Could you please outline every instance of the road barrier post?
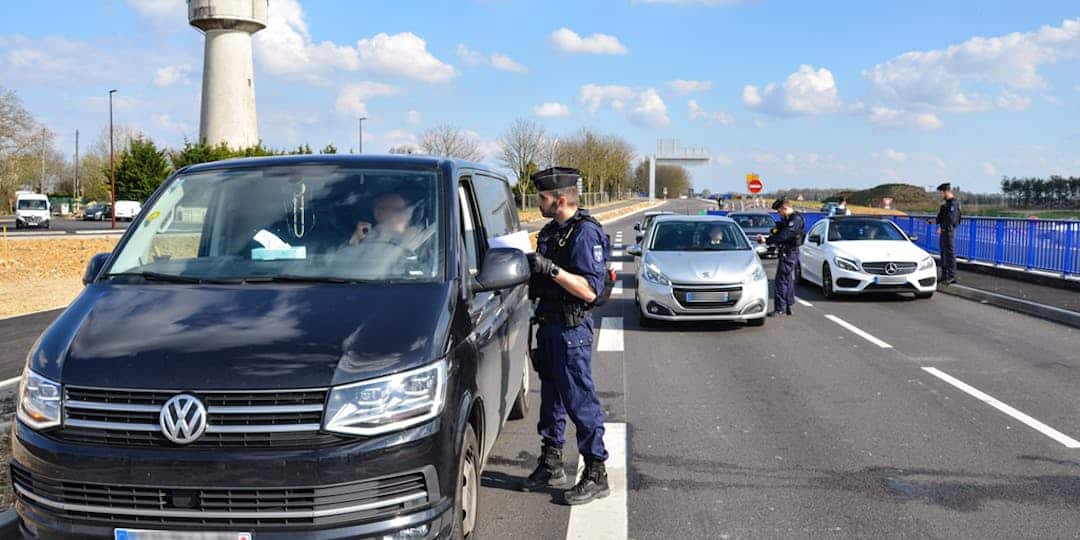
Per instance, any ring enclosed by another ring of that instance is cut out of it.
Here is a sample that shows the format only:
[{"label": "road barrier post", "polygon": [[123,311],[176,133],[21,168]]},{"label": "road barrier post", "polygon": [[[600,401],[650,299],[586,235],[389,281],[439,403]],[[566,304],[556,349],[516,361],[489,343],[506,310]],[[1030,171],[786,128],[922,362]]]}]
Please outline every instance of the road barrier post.
[{"label": "road barrier post", "polygon": [[1063,277],[1067,277],[1070,275],[1071,263],[1073,259],[1073,242],[1075,234],[1073,230],[1074,226],[1080,227],[1080,223],[1066,222],[1065,225],[1065,245],[1063,265]]},{"label": "road barrier post", "polygon": [[1003,253],[1005,241],[1004,240],[1004,219],[996,219],[995,244],[995,250],[994,261],[995,265],[1001,265],[1003,258]]},{"label": "road barrier post", "polygon": [[1025,266],[1026,270],[1032,270],[1034,263],[1035,253],[1036,224],[1035,220],[1028,220],[1027,251]]},{"label": "road barrier post", "polygon": [[978,232],[978,217],[970,220],[969,227],[968,250],[968,262],[975,261],[977,230]]}]

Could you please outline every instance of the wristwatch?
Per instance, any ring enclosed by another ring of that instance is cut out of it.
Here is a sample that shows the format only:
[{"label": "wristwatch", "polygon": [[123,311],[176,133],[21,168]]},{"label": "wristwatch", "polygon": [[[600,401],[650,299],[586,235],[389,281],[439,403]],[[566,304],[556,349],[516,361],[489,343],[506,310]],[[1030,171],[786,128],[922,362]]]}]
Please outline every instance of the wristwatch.
[{"label": "wristwatch", "polygon": [[560,271],[559,267],[553,265],[552,268],[549,273],[549,277],[553,279],[557,276],[559,275]]}]

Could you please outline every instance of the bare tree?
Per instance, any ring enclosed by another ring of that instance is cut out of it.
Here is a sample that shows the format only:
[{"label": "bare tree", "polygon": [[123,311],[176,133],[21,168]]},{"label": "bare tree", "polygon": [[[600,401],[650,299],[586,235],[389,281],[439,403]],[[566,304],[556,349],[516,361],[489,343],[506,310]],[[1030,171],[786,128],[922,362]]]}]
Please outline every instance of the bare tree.
[{"label": "bare tree", "polygon": [[532,189],[530,177],[537,169],[537,165],[547,152],[547,136],[545,130],[536,122],[519,118],[514,121],[498,141],[500,151],[499,160],[501,164],[515,173],[517,178],[515,189],[522,200]]},{"label": "bare tree", "polygon": [[423,153],[419,147],[411,144],[402,144],[397,146],[391,147],[388,151],[389,154],[402,155],[411,155]]},{"label": "bare tree", "polygon": [[450,124],[441,124],[426,131],[421,135],[419,145],[425,154],[436,156],[451,157],[471,161],[481,161],[485,157],[478,138],[474,135]]}]

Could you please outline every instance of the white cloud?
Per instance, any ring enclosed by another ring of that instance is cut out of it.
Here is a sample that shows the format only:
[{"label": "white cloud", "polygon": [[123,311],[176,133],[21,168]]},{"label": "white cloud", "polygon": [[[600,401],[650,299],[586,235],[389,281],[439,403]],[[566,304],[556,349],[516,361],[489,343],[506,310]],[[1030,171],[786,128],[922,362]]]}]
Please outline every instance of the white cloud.
[{"label": "white cloud", "polygon": [[633,109],[629,112],[628,117],[634,122],[645,127],[654,128],[664,128],[670,126],[670,122],[666,105],[656,90],[651,87],[638,95],[637,101]]},{"label": "white cloud", "polygon": [[886,158],[892,161],[897,162],[903,162],[907,160],[908,156],[906,153],[894,150],[895,149],[887,148],[883,153]]},{"label": "white cloud", "polygon": [[742,98],[745,105],[752,110],[780,116],[814,115],[830,113],[839,110],[842,105],[832,73],[826,68],[815,69],[808,65],[801,65],[799,70],[792,74],[781,84],[770,83],[761,89],[753,85],[746,85],[743,90]]},{"label": "white cloud", "polygon": [[628,53],[627,49],[615,36],[598,33],[584,38],[572,30],[564,27],[553,32],[550,37],[552,43],[558,51],[569,53],[615,55],[624,55]]},{"label": "white cloud", "polygon": [[548,102],[534,107],[534,114],[539,117],[544,118],[562,118],[570,116],[570,111],[568,107],[562,103]]},{"label": "white cloud", "polygon": [[383,143],[388,149],[400,145],[410,145],[415,146],[418,140],[416,135],[410,132],[403,130],[390,130],[382,135],[381,139]]},{"label": "white cloud", "polygon": [[985,162],[980,165],[982,169],[988,176],[998,176],[998,172],[995,166],[989,162]]},{"label": "white cloud", "polygon": [[186,85],[190,84],[190,80],[188,79],[191,69],[189,65],[177,65],[173,66],[164,66],[157,69],[155,73],[154,84],[159,87],[168,87],[180,83]]},{"label": "white cloud", "polygon": [[659,5],[697,6],[728,6],[748,3],[755,0],[632,0],[632,4]]},{"label": "white cloud", "polygon": [[190,135],[194,134],[194,129],[190,124],[183,122],[173,120],[169,114],[162,114],[157,117],[158,123],[164,130],[176,132],[183,135]]},{"label": "white cloud", "polygon": [[464,44],[458,44],[456,51],[457,57],[462,60],[463,63],[468,66],[478,66],[483,64],[485,60],[483,54],[477,51],[474,51]]},{"label": "white cloud", "polygon": [[872,107],[869,112],[868,117],[871,123],[884,127],[897,128],[911,128],[929,131],[939,129],[944,125],[935,113],[902,111],[885,107]]},{"label": "white cloud", "polygon": [[400,89],[394,86],[373,82],[362,82],[345,86],[339,93],[335,108],[339,113],[363,116],[367,114],[366,102],[369,98],[396,95],[400,93]]},{"label": "white cloud", "polygon": [[688,95],[692,93],[705,91],[711,89],[714,84],[710,81],[685,80],[678,79],[667,82],[667,86],[678,95],[683,96]]},{"label": "white cloud", "polygon": [[729,126],[735,123],[735,119],[731,115],[723,112],[710,112],[706,111],[694,100],[690,100],[688,105],[689,111],[689,120],[703,120],[710,124],[719,124],[723,126]]},{"label": "white cloud", "polygon": [[[579,98],[579,102],[587,107],[590,113],[595,114],[601,107],[610,106],[613,110],[624,113],[630,121],[640,126],[651,128],[666,127],[670,125],[666,104],[654,88],[636,90],[626,86],[588,84],[581,87]],[[627,111],[628,104],[632,107]]]},{"label": "white cloud", "polygon": [[[1043,88],[1048,85],[1039,72],[1039,66],[1080,57],[1080,19],[1064,20],[1061,26],[1045,26],[1035,32],[1013,33],[996,37],[974,37],[962,43],[937,50],[907,52],[862,72],[869,82],[874,95],[903,109],[964,113],[994,109],[1019,110],[1026,108],[1030,101],[1010,93],[1010,89],[1028,90]],[[987,90],[993,92],[1003,88],[1001,96],[995,99],[985,94]]]},{"label": "white cloud", "polygon": [[1021,112],[1025,110],[1030,106],[1032,101],[1031,97],[1016,94],[1006,91],[995,99],[995,105],[998,109],[1017,112]]},{"label": "white cloud", "polygon": [[296,0],[273,0],[269,5],[267,28],[255,34],[255,56],[263,67],[273,75],[299,79],[314,84],[329,84],[324,75],[337,70],[352,71],[363,70],[378,74],[402,77],[427,82],[446,82],[458,75],[455,68],[439,60],[428,51],[426,42],[420,37],[408,32],[391,35],[383,33],[359,40],[355,46],[341,45],[328,41],[315,43],[308,30],[303,9]]},{"label": "white cloud", "polygon": [[139,15],[145,18],[161,23],[170,22],[177,24],[186,24],[186,13],[187,7],[184,0],[126,0],[126,3]]},{"label": "white cloud", "polygon": [[411,110],[406,113],[406,123],[413,125],[419,125],[422,121],[422,116],[420,112],[415,110]]},{"label": "white cloud", "polygon": [[508,56],[500,53],[493,53],[490,58],[491,64],[495,69],[518,73],[527,73],[528,69]]}]

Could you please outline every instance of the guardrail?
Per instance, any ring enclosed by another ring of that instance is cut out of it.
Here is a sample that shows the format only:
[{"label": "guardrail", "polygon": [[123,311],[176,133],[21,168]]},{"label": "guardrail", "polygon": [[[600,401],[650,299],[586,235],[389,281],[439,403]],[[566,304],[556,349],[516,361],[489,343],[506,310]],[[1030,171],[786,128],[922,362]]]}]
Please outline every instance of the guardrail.
[{"label": "guardrail", "polygon": [[[1067,277],[1080,275],[1080,221],[1070,220],[1044,220],[1009,218],[972,217],[962,219],[956,235],[956,253],[958,259],[998,266],[1006,266],[1029,271],[1038,271],[1056,274]],[[865,216],[890,219],[909,235],[917,236],[916,244],[930,253],[939,254],[940,238],[936,224],[927,223],[936,216],[924,215],[903,216]],[[827,214],[807,212],[802,214],[808,230]],[[728,211],[708,211],[712,215],[728,215]],[[774,219],[779,220],[777,213],[769,213]]]}]

